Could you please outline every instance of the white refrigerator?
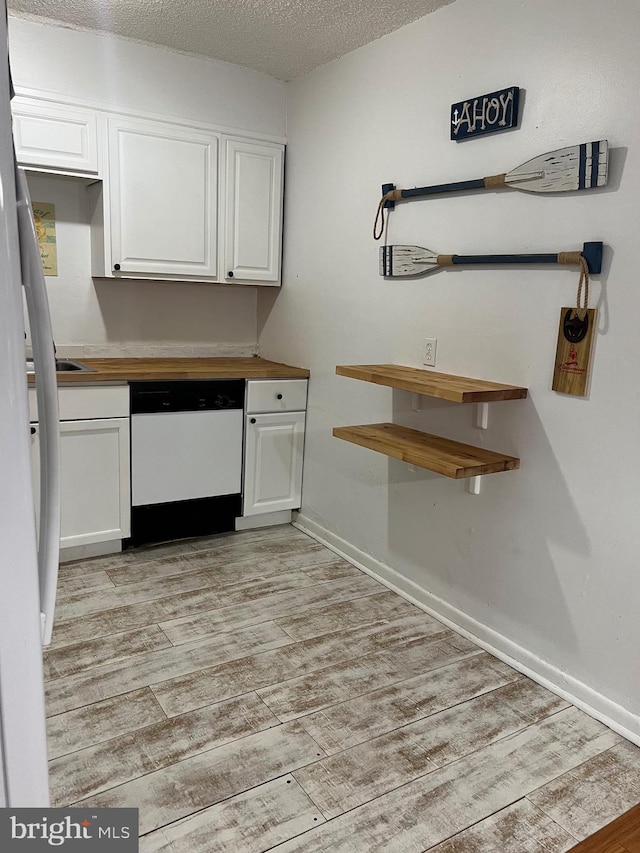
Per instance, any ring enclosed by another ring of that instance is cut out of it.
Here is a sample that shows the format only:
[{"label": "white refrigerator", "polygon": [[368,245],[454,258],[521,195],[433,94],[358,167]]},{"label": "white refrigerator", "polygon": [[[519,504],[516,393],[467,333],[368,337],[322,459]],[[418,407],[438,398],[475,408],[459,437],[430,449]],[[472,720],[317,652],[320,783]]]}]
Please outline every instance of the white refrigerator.
[{"label": "white refrigerator", "polygon": [[[46,292],[25,177],[16,167],[13,149],[10,102],[12,90],[8,56],[6,0],[0,2],[0,807],[45,807],[49,804],[42,660],[42,644],[50,642],[57,580],[60,516],[59,479],[59,433],[54,349]],[[24,302],[26,298],[35,365],[42,469],[39,531],[35,526],[30,459],[30,430],[26,375]]]}]

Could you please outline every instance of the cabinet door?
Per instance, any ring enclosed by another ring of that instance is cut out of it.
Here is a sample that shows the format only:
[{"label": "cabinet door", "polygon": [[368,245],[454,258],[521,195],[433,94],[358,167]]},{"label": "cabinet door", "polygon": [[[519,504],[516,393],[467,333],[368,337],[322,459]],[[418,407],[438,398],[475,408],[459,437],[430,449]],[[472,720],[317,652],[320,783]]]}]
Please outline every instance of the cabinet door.
[{"label": "cabinet door", "polygon": [[225,275],[228,280],[240,279],[257,283],[279,283],[280,279],[283,191],[283,168],[284,150],[282,145],[227,140],[226,156],[225,251]]},{"label": "cabinet door", "polygon": [[95,113],[84,109],[42,103],[16,97],[12,103],[13,129],[17,160],[20,165],[67,173],[98,174],[97,119]]},{"label": "cabinet door", "polygon": [[61,547],[66,547],[123,538],[130,535],[130,481],[129,418],[110,418],[110,419],[61,422]]},{"label": "cabinet door", "polygon": [[[110,418],[101,420],[65,421],[60,423],[61,446],[61,548],[121,539],[130,536],[130,483],[129,418]],[[31,424],[37,430],[32,436],[32,467],[37,518],[39,514],[39,475],[38,424]]]},{"label": "cabinet door", "polygon": [[248,516],[300,507],[301,501],[303,448],[304,442],[305,412],[295,412],[247,416],[245,435],[245,451],[243,515]]},{"label": "cabinet door", "polygon": [[137,274],[213,280],[217,275],[217,139],[214,135],[152,122],[109,119],[109,163],[111,258],[111,274]]}]

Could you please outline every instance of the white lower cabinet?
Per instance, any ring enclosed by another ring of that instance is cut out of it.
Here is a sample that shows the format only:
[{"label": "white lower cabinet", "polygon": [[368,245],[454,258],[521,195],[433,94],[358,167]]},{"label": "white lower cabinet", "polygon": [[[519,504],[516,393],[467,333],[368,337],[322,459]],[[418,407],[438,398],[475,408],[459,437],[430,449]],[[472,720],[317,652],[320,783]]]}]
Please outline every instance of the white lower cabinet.
[{"label": "white lower cabinet", "polygon": [[61,548],[125,538],[130,535],[129,460],[129,418],[112,418],[101,420],[61,422]]},{"label": "white lower cabinet", "polygon": [[[59,391],[61,416],[60,431],[61,459],[61,549],[119,540],[130,536],[130,432],[128,412],[128,388],[83,389],[67,388]],[[32,419],[32,470],[37,519],[39,511],[39,424]],[[90,414],[105,415],[108,411],[121,417],[83,417]],[[32,418],[37,417],[32,408]]]},{"label": "white lower cabinet", "polygon": [[299,508],[301,503],[303,455],[306,413],[307,379],[284,379],[280,380],[251,380],[247,381],[244,466],[243,483],[243,516],[255,516]]},{"label": "white lower cabinet", "polygon": [[243,515],[248,516],[299,508],[301,502],[302,468],[305,422],[305,412],[247,415],[245,438],[245,454]]}]

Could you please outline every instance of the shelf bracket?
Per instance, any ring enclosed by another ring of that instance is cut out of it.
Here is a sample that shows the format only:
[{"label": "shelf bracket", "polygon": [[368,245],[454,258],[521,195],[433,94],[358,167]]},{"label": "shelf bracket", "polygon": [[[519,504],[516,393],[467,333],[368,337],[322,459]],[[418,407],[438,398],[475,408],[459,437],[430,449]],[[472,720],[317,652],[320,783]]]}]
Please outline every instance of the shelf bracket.
[{"label": "shelf bracket", "polygon": [[480,429],[484,430],[488,429],[489,413],[489,406],[488,402],[481,402],[476,404],[475,419],[475,426]]},{"label": "shelf bracket", "polygon": [[472,477],[468,478],[466,487],[468,492],[473,495],[479,495],[481,492],[481,487],[482,475]]},{"label": "shelf bracket", "polygon": [[[488,429],[489,415],[489,406],[488,402],[480,402],[475,404],[475,426],[480,429],[484,430]],[[481,486],[482,474],[468,479],[466,487],[468,492],[473,495],[479,495],[481,492]]]},{"label": "shelf bracket", "polygon": [[418,393],[412,393],[411,398],[411,407],[412,411],[417,412],[421,412],[423,404],[423,396]]}]

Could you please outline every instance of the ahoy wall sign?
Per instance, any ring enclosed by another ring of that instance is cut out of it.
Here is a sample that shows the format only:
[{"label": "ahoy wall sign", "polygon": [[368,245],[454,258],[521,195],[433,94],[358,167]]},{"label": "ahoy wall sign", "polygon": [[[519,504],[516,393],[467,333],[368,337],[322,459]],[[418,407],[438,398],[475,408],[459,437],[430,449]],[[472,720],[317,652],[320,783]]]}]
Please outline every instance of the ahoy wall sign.
[{"label": "ahoy wall sign", "polygon": [[473,98],[451,105],[450,125],[451,139],[456,141],[495,132],[506,130],[517,126],[519,110],[519,87],[515,86]]}]

